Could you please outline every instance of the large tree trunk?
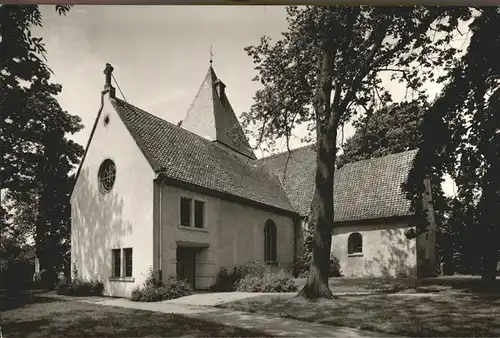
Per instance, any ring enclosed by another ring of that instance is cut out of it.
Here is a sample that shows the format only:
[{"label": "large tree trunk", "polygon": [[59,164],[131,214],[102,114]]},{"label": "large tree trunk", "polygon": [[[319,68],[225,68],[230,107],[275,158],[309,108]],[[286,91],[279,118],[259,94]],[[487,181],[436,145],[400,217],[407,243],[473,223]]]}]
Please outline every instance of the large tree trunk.
[{"label": "large tree trunk", "polygon": [[334,167],[336,152],[337,129],[340,113],[337,106],[340,87],[336,87],[336,93],[333,106],[331,102],[332,80],[331,70],[333,66],[334,49],[325,48],[320,59],[320,73],[318,77],[318,87],[315,100],[317,142],[316,147],[316,162],[315,191],[311,206],[310,223],[314,230],[314,238],[312,254],[307,281],[304,287],[298,294],[309,299],[320,298],[334,298],[328,285],[331,238],[333,223],[333,197]]},{"label": "large tree trunk", "polygon": [[315,191],[311,207],[311,225],[314,230],[314,238],[312,255],[312,259],[309,266],[309,271],[306,284],[298,295],[309,299],[320,298],[333,298],[333,295],[328,285],[330,255],[333,221],[333,197],[334,167],[336,151],[336,128],[330,126],[333,130],[326,134],[322,134],[318,133],[317,152],[317,163],[315,183]]}]

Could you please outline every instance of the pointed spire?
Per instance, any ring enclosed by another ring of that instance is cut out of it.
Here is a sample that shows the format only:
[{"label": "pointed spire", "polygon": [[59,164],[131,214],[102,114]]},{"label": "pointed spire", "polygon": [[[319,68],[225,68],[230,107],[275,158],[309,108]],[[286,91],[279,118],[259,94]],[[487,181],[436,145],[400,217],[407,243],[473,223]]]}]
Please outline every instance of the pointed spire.
[{"label": "pointed spire", "polygon": [[224,145],[239,153],[251,158],[256,159],[255,155],[249,145],[248,141],[238,120],[229,102],[225,92],[225,85],[216,75],[210,63],[208,71],[182,122],[180,126],[204,138]]},{"label": "pointed spire", "polygon": [[209,63],[210,61],[210,66],[212,66],[213,60],[213,58],[212,45],[210,47],[210,59]]}]

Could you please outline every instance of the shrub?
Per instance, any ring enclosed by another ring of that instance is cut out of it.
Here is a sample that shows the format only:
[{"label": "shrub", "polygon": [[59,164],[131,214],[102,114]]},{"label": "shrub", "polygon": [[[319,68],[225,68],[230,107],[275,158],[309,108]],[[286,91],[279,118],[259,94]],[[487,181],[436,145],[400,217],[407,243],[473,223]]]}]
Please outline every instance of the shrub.
[{"label": "shrub", "polygon": [[237,287],[238,282],[242,279],[247,276],[254,276],[263,277],[265,273],[270,271],[270,267],[263,263],[255,261],[248,261],[242,265],[234,268],[231,273],[228,273],[227,269],[221,268],[217,275],[216,279],[216,283],[210,288],[211,291],[220,292],[226,292],[235,291]]},{"label": "shrub", "polygon": [[339,259],[335,256],[332,255],[330,259],[329,270],[329,277],[341,277],[343,276],[340,268],[340,263]]},{"label": "shrub", "polygon": [[297,257],[293,267],[292,270],[292,275],[296,278],[303,278],[307,276],[308,269],[309,267],[309,263],[307,257]]},{"label": "shrub", "polygon": [[236,287],[235,285],[238,281],[238,277],[235,273],[234,274],[235,270],[233,270],[233,273],[229,274],[226,268],[221,268],[218,273],[216,277],[216,281],[214,285],[210,288],[211,291],[216,292],[227,292],[234,291]]},{"label": "shrub", "polygon": [[97,279],[93,279],[89,280],[80,278],[78,276],[78,272],[75,268],[72,279],[68,281],[65,277],[60,278],[55,288],[57,294],[72,296],[102,296],[104,290],[104,286],[103,282]]},{"label": "shrub", "polygon": [[294,292],[298,290],[294,282],[291,278],[291,276],[281,271],[278,273],[265,273],[261,276],[249,274],[244,277],[238,281],[236,288],[237,291],[246,292]]},{"label": "shrub", "polygon": [[166,281],[161,281],[156,278],[154,270],[151,270],[143,286],[137,287],[132,291],[130,300],[138,302],[153,302],[173,299],[178,298],[192,294],[192,289],[186,281],[177,279],[178,278],[172,276],[168,277]]},{"label": "shrub", "polygon": [[56,286],[56,290],[57,294],[72,296],[102,296],[104,289],[104,284],[100,281],[96,279],[92,280],[87,280],[78,278],[74,278],[69,282],[65,279],[60,280]]},{"label": "shrub", "polygon": [[235,273],[239,278],[239,279],[243,278],[248,275],[257,276],[264,276],[265,273],[269,271],[270,267],[264,263],[260,262],[253,261],[249,261],[240,266],[235,268]]}]

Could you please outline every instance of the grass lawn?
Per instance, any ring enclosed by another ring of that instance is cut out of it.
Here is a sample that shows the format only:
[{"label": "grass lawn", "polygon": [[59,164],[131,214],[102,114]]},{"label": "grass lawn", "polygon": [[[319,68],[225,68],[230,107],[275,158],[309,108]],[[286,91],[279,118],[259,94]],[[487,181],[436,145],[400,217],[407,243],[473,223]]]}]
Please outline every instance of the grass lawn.
[{"label": "grass lawn", "polygon": [[[394,278],[386,277],[388,278],[374,277],[342,277],[338,278],[329,278],[329,286],[332,292],[362,292],[366,291],[385,292],[393,292],[415,288],[417,284],[417,280],[413,278]],[[294,281],[299,290],[306,284],[306,278],[296,278]]]},{"label": "grass lawn", "polygon": [[[443,277],[429,278],[418,280],[414,278],[369,277],[351,277],[329,278],[329,286],[333,293],[350,292],[365,292],[367,291],[379,293],[402,292],[431,292],[455,289],[462,292],[477,292],[484,291],[485,286],[481,281],[480,276],[441,276]],[[497,278],[496,282],[489,286],[488,292],[491,292],[500,294],[500,278]],[[296,278],[294,281],[299,290],[306,284],[306,278]]]},{"label": "grass lawn", "polygon": [[16,337],[178,337],[183,336],[198,337],[215,336],[219,337],[238,336],[266,336],[264,333],[226,326],[176,315],[90,304],[71,301],[62,301],[39,297],[35,295],[7,301],[1,298],[1,324],[3,336],[7,338]]},{"label": "grass lawn", "polygon": [[261,313],[306,321],[335,325],[409,336],[466,336],[473,337],[483,336],[500,337],[500,294],[480,296],[468,293],[453,294],[448,292],[443,292],[432,296],[419,294],[415,295],[379,294],[363,296],[343,296],[333,300],[308,301],[294,296],[263,296],[225,304],[218,306],[236,310]]}]

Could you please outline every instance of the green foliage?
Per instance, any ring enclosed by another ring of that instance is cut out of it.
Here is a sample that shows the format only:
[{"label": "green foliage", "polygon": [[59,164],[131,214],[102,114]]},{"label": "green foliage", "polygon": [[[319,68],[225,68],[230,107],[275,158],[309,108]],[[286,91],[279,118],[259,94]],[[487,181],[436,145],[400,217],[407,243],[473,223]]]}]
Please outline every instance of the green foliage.
[{"label": "green foliage", "polygon": [[[355,132],[353,136],[347,140],[343,148],[344,152],[339,157],[337,163],[338,167],[355,161],[378,157],[413,149],[418,149],[422,141],[422,124],[424,111],[417,102],[404,102],[387,106],[372,113],[364,115],[354,122]],[[450,229],[446,216],[450,213],[452,203],[458,202],[445,197],[441,184],[443,178],[441,174],[435,173],[431,178],[431,187],[433,196],[433,206],[436,214],[437,230],[437,244],[438,256],[446,268],[453,264],[454,254],[451,243],[457,240],[458,233],[454,232]],[[416,234],[409,230],[407,234],[409,238],[413,238]]]},{"label": "green foliage", "polygon": [[186,281],[177,279],[176,277],[170,276],[164,281],[160,281],[157,277],[158,275],[156,270],[150,270],[147,278],[143,285],[135,288],[132,292],[130,300],[138,302],[154,302],[173,299],[183,297],[192,294],[193,290]]},{"label": "green foliage", "polygon": [[93,279],[89,280],[80,278],[78,277],[78,273],[75,269],[73,276],[70,281],[63,277],[58,283],[55,289],[58,294],[77,297],[92,296],[102,296],[104,290],[104,286],[103,282],[97,279]]},{"label": "green foliage", "polygon": [[215,284],[209,289],[213,292],[230,292],[235,290],[236,288],[236,284],[239,280],[238,276],[234,273],[234,269],[232,273],[228,273],[227,269],[223,268],[221,268],[217,274]]},{"label": "green foliage", "polygon": [[333,222],[333,188],[338,127],[346,122],[359,111],[373,112],[375,107],[386,104],[392,100],[390,93],[382,85],[381,72],[390,72],[392,79],[402,82],[419,102],[425,102],[426,98],[423,82],[436,79],[435,66],[452,63],[458,51],[447,46],[457,33],[458,22],[471,18],[470,8],[431,7],[311,6],[300,7],[290,5],[287,9],[288,30],[274,44],[269,37],[262,37],[259,45],[246,47],[247,53],[253,58],[258,74],[255,79],[263,85],[255,94],[255,101],[249,112],[242,114],[243,124],[257,131],[255,136],[259,144],[266,139],[271,147],[278,138],[289,140],[295,127],[305,123],[310,133],[303,139],[310,140],[316,134],[317,161],[316,184],[310,219],[317,234],[314,247],[312,264],[316,272],[314,281],[306,286],[301,293],[310,297],[331,297],[328,287],[324,282],[328,271],[326,262],[322,261],[330,256],[331,226]]},{"label": "green foliage", "polygon": [[242,292],[294,292],[298,290],[291,276],[283,271],[281,271],[277,273],[265,273],[261,276],[257,275],[249,274],[239,280],[236,286],[236,290]]},{"label": "green foliage", "polygon": [[250,261],[246,262],[242,265],[235,268],[235,275],[239,277],[240,278],[242,278],[248,275],[252,275],[256,276],[261,277],[267,272],[270,271],[271,267],[266,264],[262,262],[254,261]]},{"label": "green foliage", "polygon": [[234,267],[231,273],[228,273],[227,269],[221,268],[217,275],[216,279],[216,283],[211,287],[211,291],[218,292],[226,292],[235,291],[240,280],[241,280],[247,276],[255,276],[261,278],[267,273],[271,273],[271,267],[263,263],[255,261],[249,261],[240,266]]},{"label": "green foliage", "polygon": [[93,280],[75,279],[77,280],[72,280],[68,283],[60,282],[62,283],[57,284],[56,289],[57,294],[79,297],[90,296],[102,296],[104,289],[104,285],[102,281],[97,280]]},{"label": "green foliage", "polygon": [[[32,37],[31,28],[42,24],[42,16],[37,5],[2,5],[0,9],[2,32],[0,60],[0,95],[1,125],[0,140],[5,151],[3,158],[1,172],[2,203],[2,221],[1,232],[2,238],[15,237],[20,233],[36,238],[36,254],[40,261],[41,268],[50,271],[49,275],[54,279],[56,269],[62,268],[69,254],[69,244],[70,218],[69,195],[74,178],[68,175],[76,167],[83,152],[83,147],[66,138],[67,134],[75,133],[82,129],[81,119],[62,110],[56,98],[62,89],[60,85],[50,82],[51,71],[45,62],[45,50],[42,37]],[[55,5],[56,11],[65,15],[70,5]]]},{"label": "green foliage", "polygon": [[[444,62],[449,65],[459,50],[442,50],[441,46],[448,44],[459,33],[456,29],[459,22],[470,19],[471,13],[470,8],[404,7],[383,7],[307,6],[303,7],[289,6],[287,10],[288,31],[283,34],[282,38],[274,42],[267,36],[262,37],[259,45],[249,46],[244,49],[253,60],[258,74],[254,80],[262,83],[262,88],[257,91],[250,111],[243,114],[243,123],[248,126],[260,126],[255,139],[273,141],[281,137],[287,137],[297,125],[318,121],[316,102],[322,83],[334,92],[328,98],[325,118],[335,111],[340,123],[348,121],[360,109],[369,113],[377,107],[392,101],[391,94],[381,85],[380,74],[388,72],[394,80],[400,81],[407,89],[409,94],[420,101],[425,95],[421,87],[423,78],[427,80],[437,79],[434,67]],[[316,127],[312,125],[305,140],[312,140]],[[441,36],[429,35],[431,27],[435,31],[440,31]]]},{"label": "green foliage", "polygon": [[[420,198],[423,191],[422,178],[429,172],[435,175],[450,174],[457,184],[457,200],[460,206],[454,205],[449,218],[449,228],[460,233],[473,235],[475,239],[462,237],[460,241],[452,245],[461,249],[463,253],[475,250],[463,250],[464,245],[470,248],[475,245],[479,251],[470,255],[466,261],[473,262],[480,255],[482,262],[482,274],[484,279],[493,280],[495,275],[496,263],[500,257],[500,250],[497,238],[500,238],[500,222],[498,210],[500,203],[500,132],[499,116],[500,106],[500,68],[496,51],[500,46],[500,38],[498,34],[500,27],[500,12],[498,7],[484,8],[479,9],[480,14],[469,26],[472,33],[471,41],[464,56],[450,63],[449,71],[439,79],[446,84],[442,93],[425,113],[422,125],[423,140],[405,189],[412,200],[412,207],[419,217],[418,231],[426,231],[426,224]],[[471,227],[471,231],[466,231],[465,227]]]},{"label": "green foliage", "polygon": [[337,167],[341,167],[346,164],[357,161],[384,156],[404,151],[418,148],[422,138],[420,127],[423,119],[424,111],[416,102],[403,102],[401,103],[395,103],[384,107],[370,114],[365,114],[352,123],[356,131],[353,136],[347,139],[343,147],[343,152],[338,158],[337,163]]},{"label": "green foliage", "polygon": [[15,238],[2,238],[0,245],[1,246],[0,257],[0,268],[1,272],[0,279],[0,288],[5,288],[7,295],[13,295],[17,294],[24,289],[29,289],[32,285],[32,280],[34,269],[35,251],[33,246],[24,244],[19,244]]}]

